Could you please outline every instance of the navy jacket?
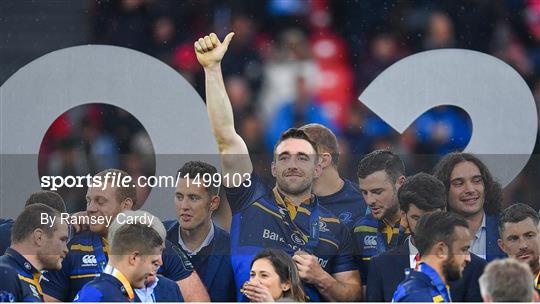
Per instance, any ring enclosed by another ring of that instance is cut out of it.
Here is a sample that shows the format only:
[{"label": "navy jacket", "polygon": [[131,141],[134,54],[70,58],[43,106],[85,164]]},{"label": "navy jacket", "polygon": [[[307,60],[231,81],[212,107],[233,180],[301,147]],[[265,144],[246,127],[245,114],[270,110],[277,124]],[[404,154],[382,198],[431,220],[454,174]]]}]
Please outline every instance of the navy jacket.
[{"label": "navy jacket", "polygon": [[[153,291],[155,302],[184,302],[184,300],[180,290],[176,282],[169,279],[158,274],[159,280]],[[135,302],[142,302],[138,296],[135,292]]]},{"label": "navy jacket", "polygon": [[[214,225],[214,237],[208,246],[204,247],[196,256],[190,256],[186,254],[190,259],[194,267],[208,291],[210,298],[212,302],[232,302],[236,300],[236,290],[233,271],[230,256],[230,238],[227,232]],[[180,248],[179,243],[179,224],[177,220],[164,221],[167,232],[167,240],[176,245]]]},{"label": "navy jacket", "polygon": [[486,250],[486,258],[487,262],[491,262],[492,260],[506,257],[506,254],[502,251],[498,245],[499,233],[498,227],[499,217],[498,215],[486,215],[486,235],[487,239]]},{"label": "navy jacket", "polygon": [[[373,257],[370,261],[367,285],[367,302],[390,302],[397,287],[405,278],[404,270],[410,268],[409,259],[409,252],[408,241],[392,250]],[[486,265],[486,261],[471,253],[471,262],[465,267],[462,278],[460,280],[449,282],[451,296],[453,301],[458,302],[482,302],[478,280],[483,272]]]},{"label": "navy jacket", "polygon": [[0,255],[2,255],[5,253],[6,249],[10,247],[11,241],[11,232],[14,221],[10,219],[0,219]]}]

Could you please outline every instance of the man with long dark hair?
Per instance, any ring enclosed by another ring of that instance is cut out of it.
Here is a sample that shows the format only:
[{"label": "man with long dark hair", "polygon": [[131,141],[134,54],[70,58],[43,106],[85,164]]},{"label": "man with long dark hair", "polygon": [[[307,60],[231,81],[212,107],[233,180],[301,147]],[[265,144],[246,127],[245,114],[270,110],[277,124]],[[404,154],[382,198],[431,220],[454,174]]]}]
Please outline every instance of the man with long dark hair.
[{"label": "man with long dark hair", "polygon": [[467,153],[450,153],[441,159],[434,169],[434,176],[443,182],[448,192],[448,211],[459,214],[467,220],[473,239],[471,243],[471,252],[489,261],[504,256],[497,244],[499,236],[498,229],[498,221],[502,199],[502,192],[500,184],[496,182],[485,164],[474,155]]}]

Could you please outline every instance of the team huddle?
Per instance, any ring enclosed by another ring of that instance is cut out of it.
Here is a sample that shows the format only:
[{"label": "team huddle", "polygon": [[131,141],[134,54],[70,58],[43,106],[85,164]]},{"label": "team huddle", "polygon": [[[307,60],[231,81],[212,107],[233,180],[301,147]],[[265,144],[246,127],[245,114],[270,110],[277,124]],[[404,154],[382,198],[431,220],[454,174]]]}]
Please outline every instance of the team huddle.
[{"label": "team huddle", "polygon": [[[219,174],[215,166],[196,160],[185,163],[177,172],[181,179],[172,195],[176,210],[176,219],[160,220],[146,211],[133,210],[137,203],[135,188],[130,184],[88,188],[86,210],[70,216],[93,219],[142,218],[151,220],[144,222],[92,220],[89,225],[74,225],[60,220],[66,209],[63,199],[54,191],[39,191],[29,197],[23,211],[15,220],[0,219],[0,301],[149,302],[322,301],[429,302],[536,301],[540,273],[538,232],[539,214],[526,204],[516,203],[503,210],[501,188],[479,157],[466,153],[451,153],[443,157],[430,174],[421,173],[408,177],[401,157],[389,150],[377,150],[364,156],[358,165],[357,181],[342,179],[338,171],[339,149],[336,137],[326,126],[311,124],[285,131],[275,145],[270,170],[276,181],[274,188],[255,173],[247,146],[235,130],[233,112],[223,81],[220,64],[233,37],[231,32],[221,43],[214,33],[195,42],[195,54],[205,73],[208,116],[221,158],[221,175],[241,177],[242,181],[223,180],[224,195],[216,185],[195,183],[191,177]],[[223,196],[227,198],[232,214],[229,233],[213,223],[212,215],[219,207]],[[119,169],[108,169],[95,175],[102,177],[113,174],[129,176]]]}]

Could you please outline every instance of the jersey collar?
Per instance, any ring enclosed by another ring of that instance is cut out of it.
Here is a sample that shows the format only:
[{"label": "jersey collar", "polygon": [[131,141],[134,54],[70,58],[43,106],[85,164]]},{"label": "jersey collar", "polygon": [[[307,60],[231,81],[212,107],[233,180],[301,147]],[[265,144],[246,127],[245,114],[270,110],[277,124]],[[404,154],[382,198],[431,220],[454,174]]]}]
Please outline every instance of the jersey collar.
[{"label": "jersey collar", "polygon": [[117,269],[108,263],[103,272],[112,276],[116,278],[121,283],[124,288],[126,293],[127,293],[129,300],[132,301],[134,300],[134,291],[124,274],[123,274]]},{"label": "jersey collar", "polygon": [[422,261],[419,265],[419,267],[420,271],[425,274],[430,278],[437,289],[440,293],[442,295],[446,298],[446,302],[450,302],[449,295],[448,286],[444,283],[442,279],[436,271],[430,266],[426,263]]},{"label": "jersey collar", "polygon": [[297,206],[284,194],[276,187],[273,188],[273,193],[277,204],[287,208],[290,216],[293,221],[296,217],[298,210],[309,215],[312,213],[303,206],[310,205],[314,201],[315,197],[313,194],[308,198],[301,202],[301,204]]},{"label": "jersey collar", "polygon": [[5,255],[9,256],[10,257],[14,260],[15,260],[18,265],[26,271],[31,274],[40,274],[40,271],[35,268],[25,257],[18,252],[12,248],[11,247],[6,250]]}]

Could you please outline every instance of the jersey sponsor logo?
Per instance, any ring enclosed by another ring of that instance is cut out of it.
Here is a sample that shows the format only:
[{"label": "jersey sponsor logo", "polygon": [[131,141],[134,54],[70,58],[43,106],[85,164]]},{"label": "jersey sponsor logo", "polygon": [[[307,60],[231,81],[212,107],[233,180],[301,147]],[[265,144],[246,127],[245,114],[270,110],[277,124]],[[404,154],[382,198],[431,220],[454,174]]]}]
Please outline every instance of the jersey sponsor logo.
[{"label": "jersey sponsor logo", "polygon": [[300,234],[296,232],[292,232],[294,233],[291,236],[292,241],[299,245],[304,245],[306,244],[304,240]]},{"label": "jersey sponsor logo", "polygon": [[95,255],[84,255],[82,258],[82,263],[84,263],[80,266],[84,267],[97,266],[97,261]]},{"label": "jersey sponsor logo", "polygon": [[326,268],[326,267],[328,263],[328,259],[325,259],[317,257],[317,259],[322,268]]},{"label": "jersey sponsor logo", "polygon": [[275,241],[284,242],[284,239],[277,234],[278,233],[272,232],[272,231],[268,229],[265,229],[264,228],[262,237],[266,239],[269,239]]},{"label": "jersey sponsor logo", "polygon": [[368,235],[364,237],[364,247],[367,248],[376,248],[377,244],[377,237],[374,235]]},{"label": "jersey sponsor logo", "polygon": [[327,227],[327,226],[326,222],[320,220],[319,223],[319,231],[322,232],[327,232],[330,230]]},{"label": "jersey sponsor logo", "polygon": [[348,223],[352,221],[352,213],[350,212],[343,212],[338,215],[339,220],[344,223]]}]

